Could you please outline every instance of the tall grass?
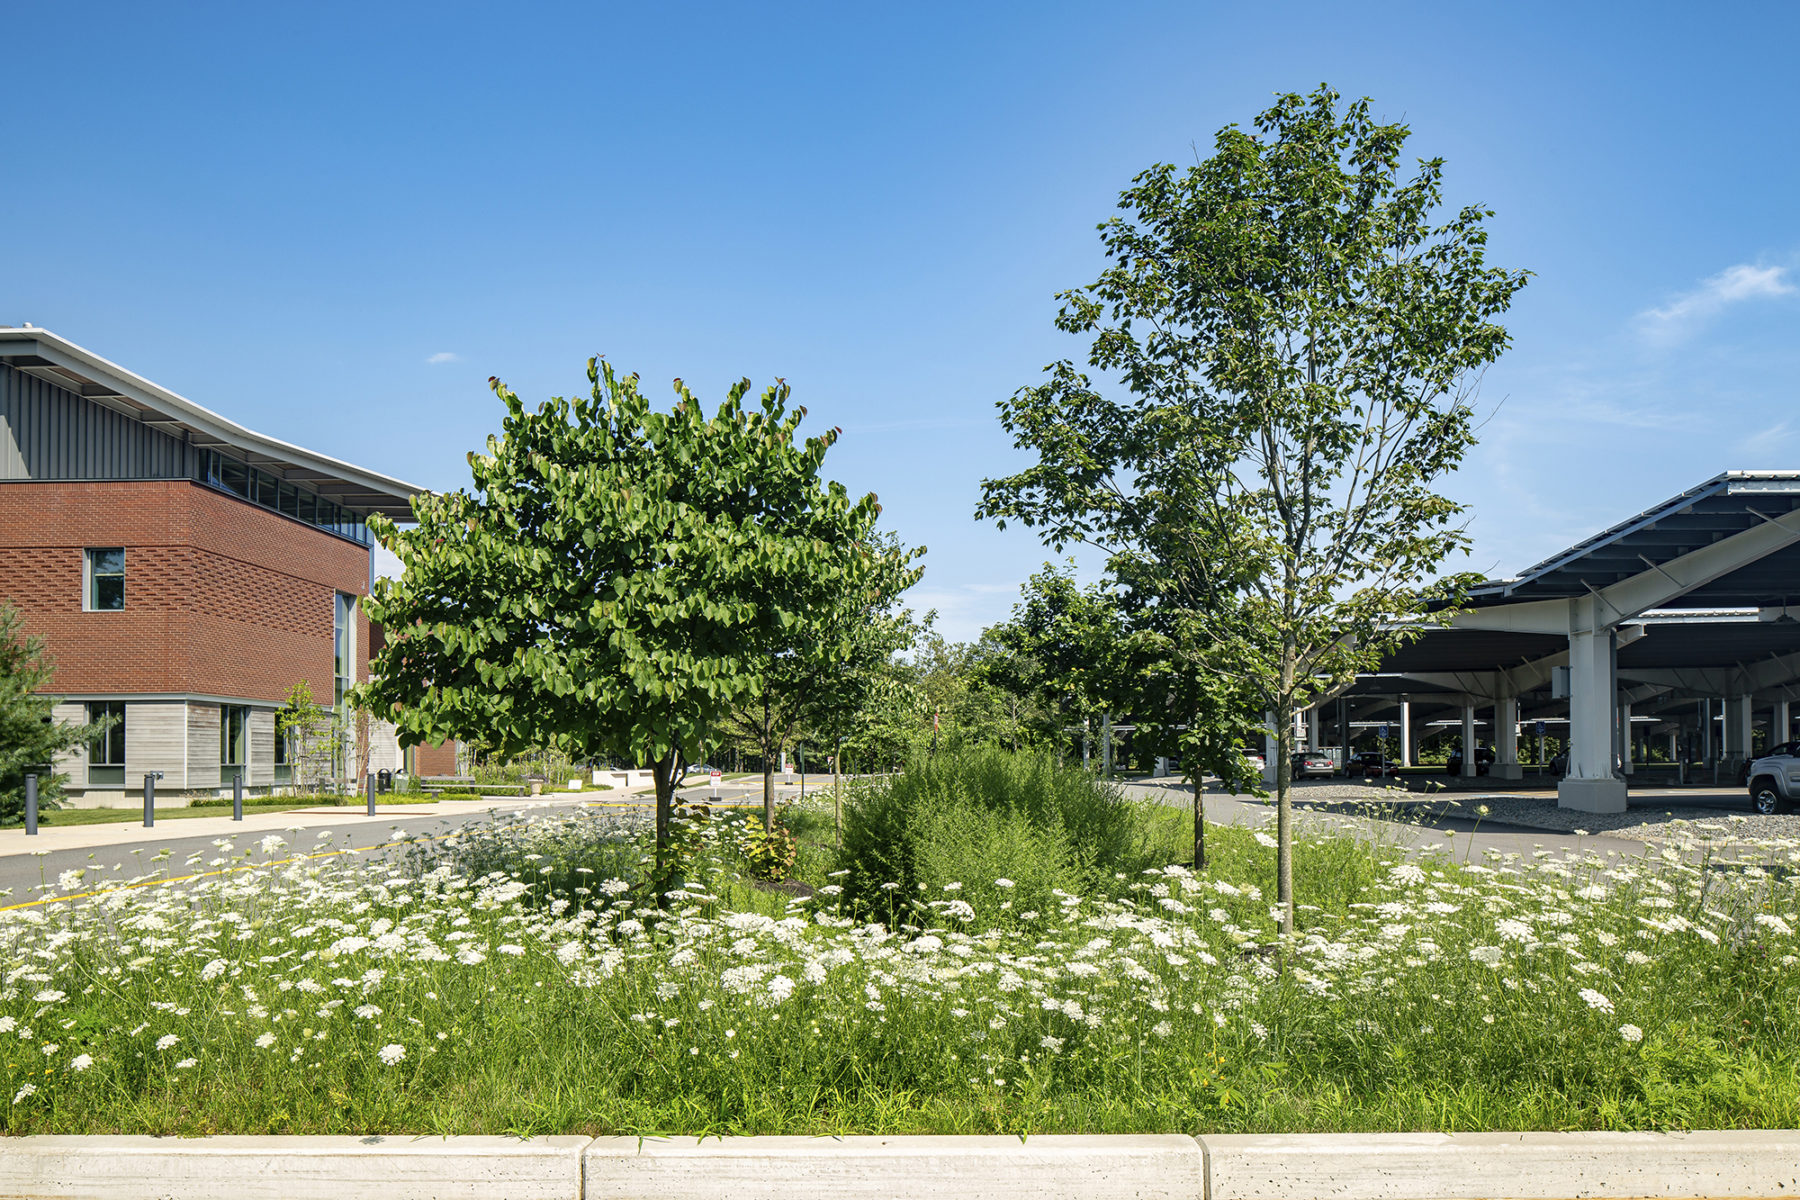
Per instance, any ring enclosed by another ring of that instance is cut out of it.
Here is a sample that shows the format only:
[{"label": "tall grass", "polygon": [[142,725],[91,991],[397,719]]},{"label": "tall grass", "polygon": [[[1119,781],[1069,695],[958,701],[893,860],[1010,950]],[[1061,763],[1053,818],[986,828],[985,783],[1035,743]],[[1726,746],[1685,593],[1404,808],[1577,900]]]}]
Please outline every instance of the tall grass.
[{"label": "tall grass", "polygon": [[[603,818],[581,814],[474,829],[452,857],[414,864],[363,857],[299,858],[274,835],[184,866],[245,867],[186,886],[137,887],[0,914],[0,1125],[5,1132],[288,1133],[771,1133],[1793,1127],[1800,1116],[1800,844],[1726,845],[1732,828],[1676,827],[1691,843],[1631,860],[1593,855],[1415,859],[1327,827],[1300,836],[1301,935],[1282,947],[1265,890],[1273,854],[1244,829],[1215,829],[1209,873],[1157,867],[1062,895],[991,924],[944,903],[931,930],[869,925],[826,888],[810,899],[757,892],[747,912],[697,876],[661,909],[623,880],[583,874],[570,847],[627,847]],[[72,872],[47,883],[47,896],[88,893],[126,880]]]},{"label": "tall grass", "polygon": [[846,806],[843,852],[839,860],[844,896],[854,910],[885,920],[935,923],[934,913],[967,904],[982,921],[1010,921],[1008,914],[1055,905],[1057,892],[1091,891],[1104,877],[1146,866],[1143,811],[1115,787],[1078,768],[1061,766],[1048,756],[970,748],[915,758],[904,772],[856,790]]}]

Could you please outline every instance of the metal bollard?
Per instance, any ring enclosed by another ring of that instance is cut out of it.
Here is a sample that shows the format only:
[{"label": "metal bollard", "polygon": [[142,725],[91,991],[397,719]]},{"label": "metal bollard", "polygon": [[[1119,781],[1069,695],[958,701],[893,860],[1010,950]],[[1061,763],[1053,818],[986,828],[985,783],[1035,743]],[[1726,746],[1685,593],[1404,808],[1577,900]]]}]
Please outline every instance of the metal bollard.
[{"label": "metal bollard", "polygon": [[144,797],[143,828],[154,828],[155,781],[163,777],[163,772],[145,772],[144,777]]},{"label": "metal bollard", "polygon": [[39,814],[38,777],[35,773],[27,773],[25,777],[25,830],[27,835],[38,835]]},{"label": "metal bollard", "polygon": [[243,775],[241,770],[234,774],[233,793],[233,821],[243,821],[243,802],[244,794]]},{"label": "metal bollard", "polygon": [[368,773],[366,779],[367,816],[376,816],[376,802],[375,779],[374,773]]}]

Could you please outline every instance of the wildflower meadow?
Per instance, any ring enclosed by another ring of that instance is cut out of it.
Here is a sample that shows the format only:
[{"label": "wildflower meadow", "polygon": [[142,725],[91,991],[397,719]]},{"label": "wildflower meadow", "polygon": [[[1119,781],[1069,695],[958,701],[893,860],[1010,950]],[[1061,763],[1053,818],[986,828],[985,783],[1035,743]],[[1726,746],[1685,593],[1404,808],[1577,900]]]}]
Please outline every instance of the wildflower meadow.
[{"label": "wildflower meadow", "polygon": [[[1800,844],[1735,841],[1730,825],[1677,827],[1670,843],[1638,857],[1547,854],[1467,861],[1449,852],[1405,853],[1348,826],[1308,825],[1297,848],[1302,932],[1283,945],[1270,909],[1273,855],[1249,829],[1214,829],[1206,870],[1161,864],[1087,874],[1087,887],[1037,889],[1005,875],[889,886],[885,914],[846,894],[826,809],[795,820],[812,889],[763,885],[743,872],[726,819],[695,823],[687,883],[662,897],[645,893],[641,830],[628,820],[584,811],[511,815],[394,856],[331,854],[329,833],[218,844],[208,877],[180,886],[101,866],[47,880],[44,895],[101,894],[0,912],[0,1123],[8,1133],[902,1133],[1765,1127],[1800,1125]],[[1179,844],[1179,813],[1136,812],[1148,829],[1167,819]]]}]

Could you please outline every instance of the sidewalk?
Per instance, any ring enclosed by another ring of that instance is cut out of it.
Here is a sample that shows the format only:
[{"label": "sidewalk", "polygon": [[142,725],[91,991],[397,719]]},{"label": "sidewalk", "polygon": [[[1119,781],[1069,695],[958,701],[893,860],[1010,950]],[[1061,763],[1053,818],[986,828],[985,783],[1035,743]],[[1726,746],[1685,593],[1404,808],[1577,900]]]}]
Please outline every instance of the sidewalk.
[{"label": "sidewalk", "polygon": [[144,829],[140,813],[121,808],[119,822],[64,826],[43,825],[36,836],[27,836],[22,827],[0,829],[0,857],[4,857],[166,839],[259,837],[271,833],[339,827],[370,827],[386,819],[472,816],[490,812],[508,812],[591,803],[593,798],[561,797],[484,797],[468,800],[441,800],[430,804],[378,805],[372,818],[363,806],[329,807],[287,810],[247,810],[242,821],[233,821],[229,816],[192,818],[160,817],[153,829]]}]

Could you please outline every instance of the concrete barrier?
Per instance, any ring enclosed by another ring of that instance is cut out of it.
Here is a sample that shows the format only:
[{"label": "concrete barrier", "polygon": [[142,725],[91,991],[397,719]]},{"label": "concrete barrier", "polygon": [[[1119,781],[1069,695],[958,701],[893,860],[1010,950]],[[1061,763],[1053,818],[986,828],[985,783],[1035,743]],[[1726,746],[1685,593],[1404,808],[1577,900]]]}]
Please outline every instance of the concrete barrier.
[{"label": "concrete barrier", "polygon": [[83,1200],[684,1200],[871,1200],[877,1197],[970,1197],[1078,1200],[1612,1200],[1800,1197],[1800,1130],[1649,1133],[1380,1134],[1232,1136],[1122,1135],[669,1138],[501,1137],[245,1137],[39,1136],[0,1139],[0,1200],[28,1197]]},{"label": "concrete barrier", "polygon": [[141,1136],[35,1136],[0,1140],[0,1197],[41,1197],[62,1200],[465,1200],[582,1200],[581,1157],[591,1138],[562,1136],[525,1139],[487,1137],[224,1136],[188,1139]]},{"label": "concrete barrier", "polygon": [[585,1155],[586,1200],[871,1200],[901,1197],[1014,1198],[1043,1200],[1202,1200],[1204,1184],[1203,1155],[1195,1139],[1178,1135],[1111,1136],[1039,1135],[1023,1139],[1005,1136],[727,1137],[719,1140],[598,1138]]},{"label": "concrete barrier", "polygon": [[1209,1200],[1570,1200],[1577,1197],[1608,1198],[1782,1197],[1800,1195],[1800,1131],[1710,1131],[1687,1133],[1507,1133],[1206,1136]]}]

